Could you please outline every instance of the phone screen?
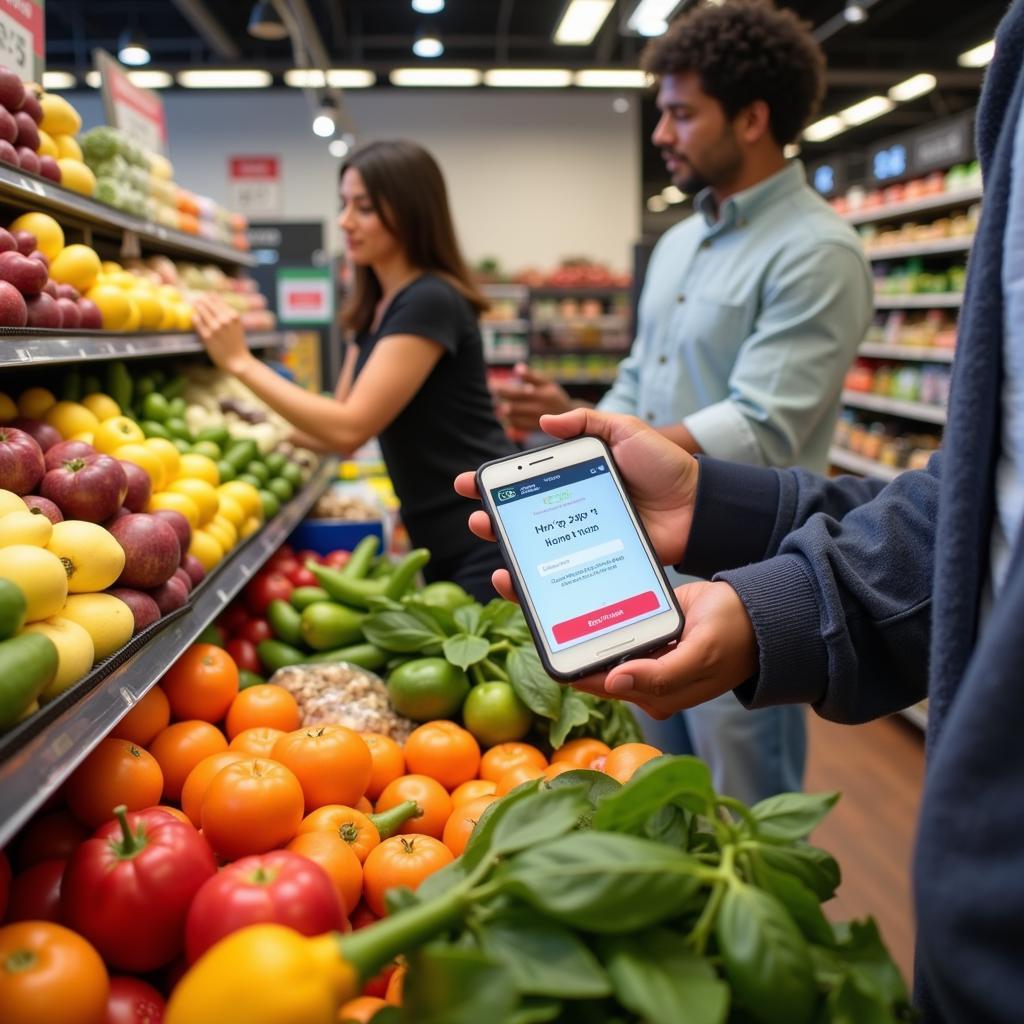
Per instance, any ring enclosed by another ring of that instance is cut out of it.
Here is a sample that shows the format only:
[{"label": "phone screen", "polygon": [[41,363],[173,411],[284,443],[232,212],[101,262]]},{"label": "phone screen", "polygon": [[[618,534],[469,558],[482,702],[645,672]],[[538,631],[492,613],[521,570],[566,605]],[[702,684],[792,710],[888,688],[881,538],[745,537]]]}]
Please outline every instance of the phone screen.
[{"label": "phone screen", "polygon": [[554,653],[670,610],[663,580],[652,564],[605,459],[599,457],[490,490],[493,507],[499,517],[547,642]]}]

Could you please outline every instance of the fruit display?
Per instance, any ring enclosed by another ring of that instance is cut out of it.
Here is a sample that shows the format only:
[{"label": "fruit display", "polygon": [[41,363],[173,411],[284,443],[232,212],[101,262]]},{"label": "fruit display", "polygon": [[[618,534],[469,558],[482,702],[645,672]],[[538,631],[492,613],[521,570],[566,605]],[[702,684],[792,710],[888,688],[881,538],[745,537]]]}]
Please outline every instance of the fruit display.
[{"label": "fruit display", "polygon": [[844,195],[832,200],[830,204],[840,214],[881,210],[896,204],[970,190],[980,190],[982,183],[980,166],[976,160],[966,164],[955,165],[945,172],[937,171],[922,177],[873,189],[867,189],[859,185],[851,186]]},{"label": "fruit display", "polygon": [[838,420],[833,442],[835,446],[894,469],[925,469],[932,454],[940,448],[941,436],[933,432],[909,430],[905,420],[871,418],[851,409],[843,410]]},{"label": "fruit display", "polygon": [[927,269],[919,257],[896,264],[882,264],[875,267],[875,293],[880,296],[890,296],[962,293],[966,279],[966,262],[958,262],[941,269]]},{"label": "fruit display", "polygon": [[885,255],[886,248],[924,242],[938,241],[944,239],[972,239],[980,217],[980,204],[974,203],[963,212],[924,223],[908,222],[896,227],[879,227],[875,224],[863,225],[858,231],[866,251],[871,255],[881,257]]}]

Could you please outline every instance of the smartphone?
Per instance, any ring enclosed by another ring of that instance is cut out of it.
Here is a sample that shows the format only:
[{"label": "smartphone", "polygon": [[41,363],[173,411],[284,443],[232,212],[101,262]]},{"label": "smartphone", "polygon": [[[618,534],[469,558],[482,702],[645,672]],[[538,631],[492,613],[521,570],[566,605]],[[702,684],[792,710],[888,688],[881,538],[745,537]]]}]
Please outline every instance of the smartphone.
[{"label": "smartphone", "polygon": [[477,484],[545,669],[556,679],[570,680],[659,648],[680,636],[684,620],[675,596],[623,484],[609,449],[599,438],[581,437],[484,463],[476,473]]}]

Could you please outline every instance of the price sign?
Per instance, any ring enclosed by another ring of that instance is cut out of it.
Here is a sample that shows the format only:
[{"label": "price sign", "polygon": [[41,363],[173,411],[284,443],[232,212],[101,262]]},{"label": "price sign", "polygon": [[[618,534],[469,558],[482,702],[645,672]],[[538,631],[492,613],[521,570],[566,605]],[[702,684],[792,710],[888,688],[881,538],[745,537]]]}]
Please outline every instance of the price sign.
[{"label": "price sign", "polygon": [[43,0],[0,0],[0,65],[17,73],[23,80],[41,82],[44,65],[45,24]]},{"label": "price sign", "polygon": [[167,145],[167,131],[163,102],[155,92],[135,86],[130,80],[124,68],[109,54],[101,50],[95,50],[94,59],[101,76],[101,86],[106,114],[108,123],[122,131],[127,137],[140,146],[152,152],[166,155]]},{"label": "price sign", "polygon": [[329,268],[296,268],[279,270],[277,281],[277,307],[279,322],[290,325],[299,324],[313,325],[330,323],[333,313],[333,283]]},{"label": "price sign", "polygon": [[239,212],[251,215],[273,215],[281,212],[282,198],[280,159],[274,155],[236,155],[228,158],[229,182],[229,206]]}]

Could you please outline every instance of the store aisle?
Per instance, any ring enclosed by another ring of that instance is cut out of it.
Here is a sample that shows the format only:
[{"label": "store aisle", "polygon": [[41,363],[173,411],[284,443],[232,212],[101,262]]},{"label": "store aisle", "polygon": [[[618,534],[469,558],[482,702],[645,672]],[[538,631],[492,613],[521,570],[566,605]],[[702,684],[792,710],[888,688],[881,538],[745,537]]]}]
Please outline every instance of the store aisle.
[{"label": "store aisle", "polygon": [[808,716],[810,746],[806,785],[808,791],[840,790],[843,796],[812,840],[835,855],[843,869],[843,881],[836,898],[825,908],[829,916],[838,920],[874,915],[893,956],[909,982],[912,970],[914,933],[910,871],[914,832],[924,775],[924,742],[916,727],[893,718],[855,727],[837,725],[812,714]]}]

